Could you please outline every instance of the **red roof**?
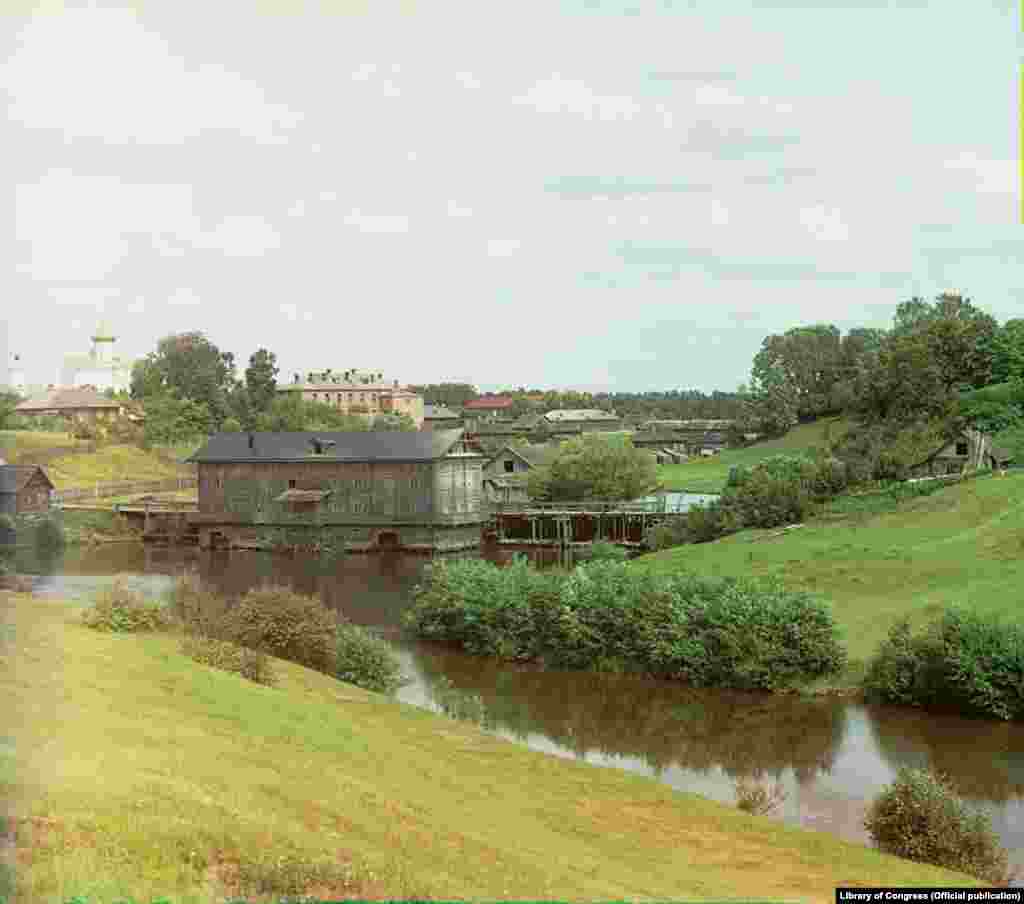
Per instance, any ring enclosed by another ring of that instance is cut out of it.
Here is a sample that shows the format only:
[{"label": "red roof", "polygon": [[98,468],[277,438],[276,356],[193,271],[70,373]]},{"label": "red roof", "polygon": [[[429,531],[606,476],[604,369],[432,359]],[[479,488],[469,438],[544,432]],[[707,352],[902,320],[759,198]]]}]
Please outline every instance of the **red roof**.
[{"label": "red roof", "polygon": [[513,400],[506,397],[484,397],[468,401],[462,406],[467,409],[487,410],[490,409],[503,409],[513,406]]}]

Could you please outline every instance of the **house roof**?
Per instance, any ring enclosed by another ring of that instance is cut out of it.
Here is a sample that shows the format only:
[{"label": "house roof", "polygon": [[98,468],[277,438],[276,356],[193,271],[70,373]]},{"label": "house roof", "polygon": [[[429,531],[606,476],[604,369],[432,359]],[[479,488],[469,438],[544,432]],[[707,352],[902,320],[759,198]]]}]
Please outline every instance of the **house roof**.
[{"label": "house roof", "polygon": [[463,409],[476,410],[492,410],[509,408],[514,404],[511,398],[495,396],[493,397],[483,397],[468,401],[463,404]]},{"label": "house roof", "polygon": [[[192,463],[245,462],[259,461],[268,462],[307,461],[313,457],[312,442],[315,438],[326,443],[325,453],[315,456],[316,460],[359,462],[384,461],[431,461],[443,457],[463,436],[464,430],[426,431],[299,432],[258,432],[250,434],[243,432],[218,433],[210,436],[206,444],[185,460]],[[249,435],[253,436],[253,449],[249,448]]]},{"label": "house roof", "polygon": [[0,468],[0,493],[17,493],[27,485],[37,472],[41,473],[51,489],[55,488],[43,468],[37,465],[16,465],[2,464]]},{"label": "house roof", "polygon": [[442,405],[438,405],[424,404],[424,419],[457,419],[461,416],[448,408]]},{"label": "house roof", "polygon": [[544,416],[547,420],[555,422],[564,421],[606,421],[610,420],[619,421],[619,417],[613,413],[596,409],[576,409],[574,410],[555,410],[547,412]]},{"label": "house roof", "polygon": [[102,409],[117,409],[123,407],[123,403],[104,398],[95,390],[84,388],[55,388],[39,398],[26,401],[19,404],[16,408],[17,412],[50,411],[64,409],[81,409],[85,408]]},{"label": "house roof", "polygon": [[506,445],[488,458],[488,462],[492,462],[506,453],[510,453],[519,458],[531,467],[536,467],[547,463],[553,459],[558,451],[558,447],[550,444],[526,444],[524,445]]}]

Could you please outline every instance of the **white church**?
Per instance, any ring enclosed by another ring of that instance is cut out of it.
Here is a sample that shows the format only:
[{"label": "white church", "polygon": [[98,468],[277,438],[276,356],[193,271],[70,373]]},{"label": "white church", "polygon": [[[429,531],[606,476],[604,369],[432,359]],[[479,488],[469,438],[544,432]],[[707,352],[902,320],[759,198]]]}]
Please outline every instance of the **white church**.
[{"label": "white church", "polygon": [[91,340],[93,348],[86,354],[73,354],[65,356],[62,369],[58,379],[59,385],[70,387],[93,386],[99,393],[111,388],[117,391],[130,389],[132,361],[120,357],[114,353],[114,345],[116,338],[106,321],[101,321]]}]

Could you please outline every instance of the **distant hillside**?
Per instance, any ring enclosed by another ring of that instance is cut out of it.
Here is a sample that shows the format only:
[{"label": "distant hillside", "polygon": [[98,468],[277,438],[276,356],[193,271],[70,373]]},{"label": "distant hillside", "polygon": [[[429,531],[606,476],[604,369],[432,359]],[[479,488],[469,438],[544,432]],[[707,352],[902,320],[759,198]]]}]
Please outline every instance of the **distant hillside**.
[{"label": "distant hillside", "polygon": [[662,572],[689,569],[708,576],[779,575],[789,586],[819,593],[832,604],[853,660],[862,660],[873,652],[897,619],[905,614],[916,620],[949,603],[961,603],[979,611],[1002,614],[1023,622],[1019,588],[1024,585],[1024,473],[1011,471],[1006,477],[985,475],[900,504],[895,511],[871,515],[871,497],[842,497],[834,502],[831,513],[788,532],[750,530],[710,543],[688,545],[639,557],[632,566]]}]

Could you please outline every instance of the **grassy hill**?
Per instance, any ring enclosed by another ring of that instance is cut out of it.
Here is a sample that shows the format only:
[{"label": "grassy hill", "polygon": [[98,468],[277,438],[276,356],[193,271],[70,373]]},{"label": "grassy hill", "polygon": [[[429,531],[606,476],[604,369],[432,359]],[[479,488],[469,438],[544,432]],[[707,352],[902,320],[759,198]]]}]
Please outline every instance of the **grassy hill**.
[{"label": "grassy hill", "polygon": [[696,458],[680,464],[658,465],[658,477],[666,489],[702,493],[715,493],[724,488],[730,469],[733,465],[752,465],[771,455],[780,454],[797,454],[811,448],[824,445],[826,433],[836,440],[848,430],[848,422],[841,418],[828,418],[811,423],[798,425],[782,437],[759,442],[747,448],[723,450],[718,456],[707,458]]},{"label": "grassy hill", "polygon": [[155,448],[147,451],[132,445],[110,444],[94,444],[72,438],[69,434],[37,431],[0,431],[0,456],[10,463],[42,464],[58,490],[93,485],[100,482],[125,481],[145,481],[194,475],[194,467],[180,464],[177,460],[191,453],[197,444]]},{"label": "grassy hill", "polygon": [[355,688],[294,665],[275,661],[279,684],[269,689],[195,663],[179,654],[175,637],[98,634],[78,625],[68,604],[7,593],[3,611],[15,622],[18,644],[0,668],[0,691],[14,706],[15,743],[4,746],[4,791],[13,809],[22,900],[48,904],[81,894],[92,904],[110,904],[120,896],[195,904],[237,894],[244,878],[283,898],[289,878],[317,897],[613,900],[738,898],[832,902],[836,885],[978,886],[964,876],[890,857],[826,834],[798,829],[667,787],[650,778],[541,754],[461,723]]},{"label": "grassy hill", "polygon": [[1005,477],[986,475],[901,504],[896,511],[872,514],[873,497],[838,498],[822,517],[785,533],[773,530],[748,530],[712,543],[684,546],[639,557],[632,567],[664,571],[687,569],[710,575],[780,575],[789,586],[816,592],[831,602],[854,665],[847,676],[848,682],[858,674],[857,663],[873,653],[892,625],[902,614],[920,620],[948,603],[964,603],[978,611],[996,613],[1024,621],[1019,592],[1024,583],[1024,472],[1011,472]]}]

